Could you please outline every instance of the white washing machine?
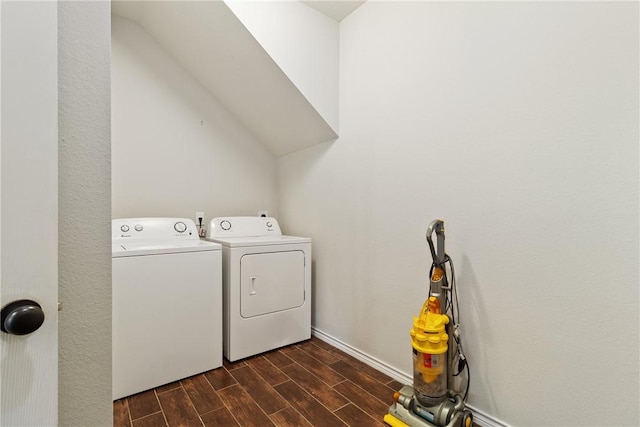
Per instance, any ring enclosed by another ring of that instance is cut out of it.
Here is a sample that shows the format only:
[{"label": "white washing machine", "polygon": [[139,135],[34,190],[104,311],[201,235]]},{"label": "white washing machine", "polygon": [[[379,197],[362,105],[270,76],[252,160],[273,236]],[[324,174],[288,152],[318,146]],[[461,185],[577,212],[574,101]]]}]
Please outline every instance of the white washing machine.
[{"label": "white washing machine", "polygon": [[114,400],[222,366],[222,320],[221,245],[199,239],[196,227],[192,220],[179,218],[134,218],[112,220],[112,380]]},{"label": "white washing machine", "polygon": [[268,217],[222,217],[212,219],[207,230],[207,240],[222,244],[224,325],[223,330],[224,355],[228,360],[233,361],[308,339],[311,335],[311,238],[283,236],[276,219]]}]

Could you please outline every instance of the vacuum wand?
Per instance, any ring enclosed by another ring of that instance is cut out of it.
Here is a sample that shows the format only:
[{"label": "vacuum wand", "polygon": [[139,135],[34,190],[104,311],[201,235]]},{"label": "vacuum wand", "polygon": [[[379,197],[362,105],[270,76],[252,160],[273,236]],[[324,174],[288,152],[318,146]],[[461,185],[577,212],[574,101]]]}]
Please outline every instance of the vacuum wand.
[{"label": "vacuum wand", "polygon": [[[443,311],[446,312],[448,307],[448,303],[445,291],[449,289],[446,276],[445,265],[447,258],[445,251],[445,237],[444,222],[438,219],[431,222],[427,228],[426,237],[431,253],[433,262],[432,265],[432,270],[430,274],[430,295],[439,299]],[[437,239],[437,251],[431,236],[435,231]]]},{"label": "vacuum wand", "polygon": [[[438,219],[431,222],[427,228],[426,237],[427,241],[429,245],[434,265],[439,268],[445,261],[445,247],[444,222]],[[438,238],[437,243],[437,253],[433,245],[432,235],[435,232]]]}]

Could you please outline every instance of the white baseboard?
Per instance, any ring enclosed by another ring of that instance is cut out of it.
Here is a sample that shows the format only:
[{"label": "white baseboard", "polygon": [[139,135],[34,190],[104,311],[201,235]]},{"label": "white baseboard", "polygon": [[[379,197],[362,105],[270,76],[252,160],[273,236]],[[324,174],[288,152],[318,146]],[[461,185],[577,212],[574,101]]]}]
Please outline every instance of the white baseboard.
[{"label": "white baseboard", "polygon": [[472,411],[474,418],[474,423],[479,425],[483,427],[509,427],[509,425],[496,419],[496,418],[490,416],[484,413],[473,406],[467,404],[466,407]]},{"label": "white baseboard", "polygon": [[405,373],[377,359],[372,356],[357,349],[337,339],[314,327],[312,327],[312,335],[343,351],[353,357],[361,361],[394,379],[404,384],[412,384],[412,376]]},{"label": "white baseboard", "polygon": [[[389,376],[393,379],[403,384],[412,384],[412,375],[401,371],[354,347],[312,326],[312,335],[325,342],[339,349],[362,362]],[[483,427],[509,427],[508,425],[486,414],[470,405],[466,406],[473,412],[474,422]]]}]

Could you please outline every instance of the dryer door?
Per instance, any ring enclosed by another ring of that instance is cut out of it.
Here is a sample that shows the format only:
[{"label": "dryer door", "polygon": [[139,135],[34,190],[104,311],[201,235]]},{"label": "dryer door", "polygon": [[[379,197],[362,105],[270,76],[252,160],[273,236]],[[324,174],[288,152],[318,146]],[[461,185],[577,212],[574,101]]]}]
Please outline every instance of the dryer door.
[{"label": "dryer door", "polygon": [[304,304],[305,297],[304,286],[305,259],[303,251],[278,252],[243,255],[241,259],[241,302],[240,313],[243,318],[249,318],[275,312],[299,307]]}]

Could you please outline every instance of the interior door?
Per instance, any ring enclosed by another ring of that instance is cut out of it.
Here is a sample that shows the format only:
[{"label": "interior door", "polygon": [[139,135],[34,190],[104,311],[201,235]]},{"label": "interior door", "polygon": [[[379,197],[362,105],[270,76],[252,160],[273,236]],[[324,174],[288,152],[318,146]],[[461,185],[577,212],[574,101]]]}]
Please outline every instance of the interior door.
[{"label": "interior door", "polygon": [[[0,305],[3,309],[2,324],[8,332],[0,332],[0,426],[48,426],[57,424],[57,204],[58,197],[57,184],[57,3],[53,1],[1,1],[0,5],[0,42],[1,46],[0,87],[1,106],[0,125]],[[13,301],[28,300],[39,304],[45,320],[37,330],[21,335],[15,335],[26,331],[19,326],[39,313],[34,305],[14,307],[5,319],[5,310]]]}]

